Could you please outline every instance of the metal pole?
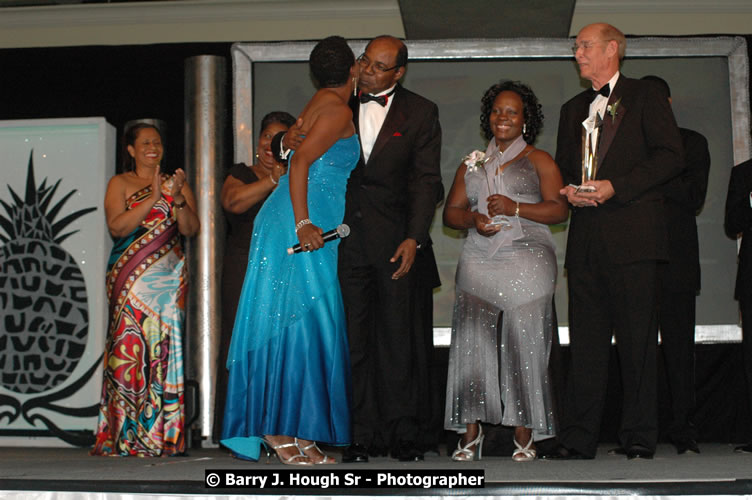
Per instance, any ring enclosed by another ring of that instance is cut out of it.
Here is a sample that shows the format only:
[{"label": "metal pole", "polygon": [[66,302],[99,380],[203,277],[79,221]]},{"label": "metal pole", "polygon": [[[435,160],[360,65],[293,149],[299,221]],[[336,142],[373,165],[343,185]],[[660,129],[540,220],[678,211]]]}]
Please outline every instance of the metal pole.
[{"label": "metal pole", "polygon": [[185,60],[185,172],[196,194],[201,229],[198,235],[189,242],[187,253],[190,277],[187,319],[187,340],[186,379],[198,382],[197,408],[198,418],[190,430],[199,431],[202,439],[210,438],[212,431],[218,348],[221,327],[220,298],[222,254],[225,230],[220,197],[224,166],[223,144],[225,123],[226,63],[224,58],[216,56],[196,56]]}]

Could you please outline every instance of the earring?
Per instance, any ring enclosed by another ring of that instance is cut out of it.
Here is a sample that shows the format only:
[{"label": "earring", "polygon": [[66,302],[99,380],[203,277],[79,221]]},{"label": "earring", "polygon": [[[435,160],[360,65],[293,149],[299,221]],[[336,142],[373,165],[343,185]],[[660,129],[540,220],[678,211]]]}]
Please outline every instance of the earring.
[{"label": "earring", "polygon": [[259,158],[259,154],[257,152],[255,155],[256,158]]},{"label": "earring", "polygon": [[526,132],[526,124],[523,124],[522,133],[525,134]]},{"label": "earring", "polygon": [[358,82],[356,77],[354,77],[352,78],[353,88],[353,96],[357,96],[357,84]]}]

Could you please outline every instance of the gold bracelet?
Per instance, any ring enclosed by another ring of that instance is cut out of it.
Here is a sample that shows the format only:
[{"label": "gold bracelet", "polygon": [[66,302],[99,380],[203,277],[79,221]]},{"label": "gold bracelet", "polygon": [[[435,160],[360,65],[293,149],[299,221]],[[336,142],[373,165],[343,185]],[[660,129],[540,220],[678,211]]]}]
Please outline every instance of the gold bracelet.
[{"label": "gold bracelet", "polygon": [[514,216],[519,217],[520,207],[519,201],[517,201],[516,204],[516,208]]},{"label": "gold bracelet", "polygon": [[174,209],[179,210],[180,210],[185,207],[187,203],[185,199],[182,202],[178,203],[176,203],[173,199],[172,205]]}]

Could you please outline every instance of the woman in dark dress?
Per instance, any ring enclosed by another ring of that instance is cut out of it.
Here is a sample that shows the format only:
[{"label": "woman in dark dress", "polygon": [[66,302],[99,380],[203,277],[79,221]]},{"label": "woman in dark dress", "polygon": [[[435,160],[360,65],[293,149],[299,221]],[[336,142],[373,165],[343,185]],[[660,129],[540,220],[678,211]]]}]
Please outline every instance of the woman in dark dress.
[{"label": "woman in dark dress", "polygon": [[228,224],[223,265],[222,286],[222,330],[220,345],[213,432],[213,441],[218,442],[221,434],[226,394],[227,380],[226,361],[240,294],[246,270],[255,217],[266,199],[276,187],[281,176],[285,174],[286,167],[277,163],[272,155],[270,147],[271,140],[279,131],[285,131],[295,122],[295,118],[287,112],[278,111],[269,113],[263,117],[255,154],[256,162],[250,166],[243,163],[233,164],[223,186],[221,198]]}]

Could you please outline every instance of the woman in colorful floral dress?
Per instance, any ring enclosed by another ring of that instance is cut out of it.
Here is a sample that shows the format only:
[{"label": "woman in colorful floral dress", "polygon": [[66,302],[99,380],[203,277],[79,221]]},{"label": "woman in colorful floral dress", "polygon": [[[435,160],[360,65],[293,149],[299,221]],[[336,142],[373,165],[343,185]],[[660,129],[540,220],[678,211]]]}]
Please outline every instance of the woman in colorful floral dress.
[{"label": "woman in colorful floral dress", "polygon": [[109,303],[109,330],[104,357],[103,385],[93,455],[116,455],[159,456],[180,454],[185,450],[182,340],[187,277],[181,238],[196,234],[200,226],[196,211],[195,197],[185,181],[185,173],[180,168],[170,177],[160,170],[163,153],[162,139],[157,127],[141,123],[128,128],[124,138],[124,172],[110,179],[104,202],[107,224],[114,241],[108,265],[107,284]]}]

